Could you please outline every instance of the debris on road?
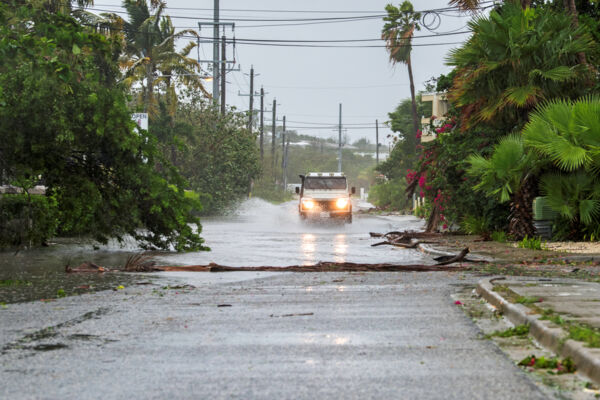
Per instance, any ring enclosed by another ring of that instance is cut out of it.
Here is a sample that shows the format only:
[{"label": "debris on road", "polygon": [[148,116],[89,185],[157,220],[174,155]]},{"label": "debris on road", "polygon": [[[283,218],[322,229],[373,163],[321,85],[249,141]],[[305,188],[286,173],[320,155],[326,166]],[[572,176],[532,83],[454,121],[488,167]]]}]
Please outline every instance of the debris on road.
[{"label": "debris on road", "polygon": [[276,317],[274,318],[284,317],[303,316],[311,316],[315,314],[312,312],[308,312],[310,313],[299,313],[289,314],[277,315],[271,314],[270,317]]},{"label": "debris on road", "polygon": [[362,271],[366,272],[371,271],[389,272],[398,271],[450,271],[465,270],[469,268],[461,266],[424,265],[420,264],[411,265],[391,264],[387,263],[375,264],[364,264],[344,262],[320,262],[313,265],[295,265],[283,267],[271,266],[258,266],[236,267],[224,266],[213,263],[206,265],[174,266],[157,266],[153,267],[155,271],[177,271],[200,272],[216,272],[239,271],[262,271],[285,272],[345,272]]},{"label": "debris on road", "polygon": [[76,267],[71,267],[68,265],[65,266],[65,273],[102,273],[110,271],[108,268],[100,266],[91,262],[85,262]]},{"label": "debris on road", "polygon": [[373,232],[369,233],[372,238],[385,238],[385,241],[376,243],[371,245],[373,247],[384,245],[391,245],[397,247],[412,249],[417,248],[420,244],[427,243],[438,243],[435,241],[430,241],[418,240],[421,239],[431,238],[441,235],[437,233],[413,232],[411,231],[392,231],[384,234]]},{"label": "debris on road", "polygon": [[130,272],[149,272],[153,270],[152,268],[155,264],[153,256],[148,254],[142,253],[138,253],[128,257],[125,265],[123,270]]},{"label": "debris on road", "polygon": [[438,265],[445,265],[450,264],[455,262],[466,261],[470,261],[465,259],[465,257],[469,252],[469,247],[465,248],[459,253],[455,255],[447,255],[434,258],[434,260],[438,261]]}]

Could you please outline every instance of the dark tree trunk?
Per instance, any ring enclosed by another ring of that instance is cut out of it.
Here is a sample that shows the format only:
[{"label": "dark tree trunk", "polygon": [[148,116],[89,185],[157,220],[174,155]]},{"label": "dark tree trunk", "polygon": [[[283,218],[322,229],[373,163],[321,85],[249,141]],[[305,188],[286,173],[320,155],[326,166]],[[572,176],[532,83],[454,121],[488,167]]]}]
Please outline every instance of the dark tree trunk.
[{"label": "dark tree trunk", "polygon": [[145,112],[150,112],[154,100],[153,97],[154,78],[153,71],[153,67],[151,63],[147,63],[146,68],[147,90],[146,97]]},{"label": "dark tree trunk", "polygon": [[437,207],[435,206],[434,205],[432,212],[429,217],[427,221],[426,228],[425,232],[429,233],[434,232],[436,232],[440,222],[440,213]]},{"label": "dark tree trunk", "polygon": [[535,230],[533,224],[533,211],[532,207],[534,198],[537,194],[537,180],[532,176],[525,178],[519,189],[513,196],[511,204],[511,212],[509,218],[509,234],[516,240],[522,240],[525,236],[532,237],[535,235]]},{"label": "dark tree trunk", "polygon": [[[563,4],[567,12],[571,15],[573,28],[577,29],[579,25],[578,20],[578,14],[575,2],[575,0],[563,0]],[[579,64],[587,65],[587,61],[586,56],[584,52],[578,52],[577,55]]]},{"label": "dark tree trunk", "polygon": [[417,110],[415,93],[414,80],[412,71],[411,58],[409,54],[407,62],[409,77],[412,106],[412,113],[413,127],[414,131],[413,134],[416,139],[416,144],[420,146],[421,139],[416,137],[417,133],[419,129],[419,124]]}]

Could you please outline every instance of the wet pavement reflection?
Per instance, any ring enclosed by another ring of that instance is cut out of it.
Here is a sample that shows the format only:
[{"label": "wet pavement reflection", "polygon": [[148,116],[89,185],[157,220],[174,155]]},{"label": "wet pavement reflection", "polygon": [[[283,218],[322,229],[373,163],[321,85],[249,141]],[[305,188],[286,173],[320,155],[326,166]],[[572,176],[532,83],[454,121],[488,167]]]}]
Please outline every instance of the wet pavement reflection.
[{"label": "wet pavement reflection", "polygon": [[300,221],[297,210],[297,202],[293,201],[279,205],[273,205],[260,199],[253,199],[246,202],[231,216],[203,220],[203,236],[213,251],[209,252],[159,255],[160,263],[188,265],[203,265],[212,262],[229,266],[264,266],[312,265],[320,261],[376,263],[386,262],[390,263],[415,264],[424,262],[426,256],[415,250],[401,249],[384,246],[374,248],[370,247],[372,240],[369,236],[369,232],[385,232],[393,230],[422,230],[422,221],[410,216],[383,217],[356,214],[352,224],[345,224],[339,221]]},{"label": "wet pavement reflection", "polygon": [[[224,217],[202,219],[202,236],[212,251],[208,252],[177,253],[163,252],[156,253],[157,263],[165,265],[204,265],[211,262],[231,266],[272,266],[309,265],[324,261],[343,262],[416,264],[426,262],[426,256],[415,250],[393,248],[386,246],[372,248],[369,232],[385,232],[393,230],[417,230],[422,228],[422,222],[412,217],[385,217],[366,215],[355,215],[353,224],[345,224],[338,221],[301,221],[297,212],[297,201],[274,205],[260,199],[252,199],[243,203],[236,212]],[[58,239],[49,247],[24,251],[0,253],[0,303],[36,300],[97,290],[110,289],[145,279],[137,275],[121,273],[97,274],[64,274],[65,265],[75,266],[85,261],[91,261],[106,267],[122,267],[130,255],[142,251],[132,242],[122,244],[114,243],[99,247],[79,239]]]}]

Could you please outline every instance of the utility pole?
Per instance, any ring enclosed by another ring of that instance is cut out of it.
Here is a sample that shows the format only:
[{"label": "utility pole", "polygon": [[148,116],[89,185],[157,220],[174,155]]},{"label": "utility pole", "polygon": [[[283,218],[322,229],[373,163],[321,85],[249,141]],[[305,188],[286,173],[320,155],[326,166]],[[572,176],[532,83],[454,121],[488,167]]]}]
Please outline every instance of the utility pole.
[{"label": "utility pole", "polygon": [[282,170],[282,175],[283,173],[282,180],[283,188],[285,191],[285,185],[286,175],[285,166],[286,162],[285,157],[286,127],[286,116],[283,116],[283,120],[282,141],[282,164],[281,162]]},{"label": "utility pole", "polygon": [[272,112],[272,137],[271,156],[272,158],[271,163],[273,172],[273,176],[275,176],[274,165],[275,167],[275,152],[276,130],[276,100],[274,97],[273,101]]},{"label": "utility pole", "polygon": [[338,157],[339,155],[338,164],[338,172],[342,172],[342,105],[340,102],[339,107],[339,123],[338,127],[339,139],[338,148],[339,146],[339,152]]},{"label": "utility pole", "polygon": [[213,37],[213,100],[217,106],[219,103],[219,81],[220,77],[219,60],[220,59],[219,54],[219,0],[214,0]]},{"label": "utility pole", "polygon": [[[286,151],[285,150],[286,124],[286,116],[283,116],[283,120],[282,137],[282,152]],[[282,160],[282,168],[283,166],[283,158]]]},{"label": "utility pole", "polygon": [[376,165],[380,164],[379,163],[379,139],[378,124],[378,120],[376,120]]},{"label": "utility pole", "polygon": [[285,160],[284,167],[284,190],[288,189],[287,188],[287,169],[289,152],[290,140],[289,135],[287,138],[287,143],[285,148],[285,152],[284,159]]},{"label": "utility pole", "polygon": [[221,101],[221,114],[225,116],[226,106],[226,38],[227,37],[223,36],[221,46],[222,57],[221,62],[221,91],[220,95]]},{"label": "utility pole", "polygon": [[248,129],[251,133],[252,132],[253,112],[253,108],[254,86],[254,69],[252,64],[250,72],[250,87],[249,108],[249,124]]},{"label": "utility pole", "polygon": [[264,156],[264,90],[262,86],[261,85],[260,98],[260,149],[261,161],[263,160]]},{"label": "utility pole", "polygon": [[249,112],[248,123],[248,130],[252,133],[254,118],[254,96],[258,96],[260,93],[254,91],[254,80],[255,76],[259,76],[261,74],[255,74],[253,66],[251,66],[250,74],[243,74],[250,76],[250,93],[244,94],[238,91],[238,96],[249,96],[249,109],[248,114]]}]

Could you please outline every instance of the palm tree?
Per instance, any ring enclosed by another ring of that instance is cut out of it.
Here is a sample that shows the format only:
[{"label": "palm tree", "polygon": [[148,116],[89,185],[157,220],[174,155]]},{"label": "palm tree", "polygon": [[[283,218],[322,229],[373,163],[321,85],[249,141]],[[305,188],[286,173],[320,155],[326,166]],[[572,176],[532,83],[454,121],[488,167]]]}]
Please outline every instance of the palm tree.
[{"label": "palm tree", "polygon": [[456,67],[456,75],[449,96],[461,110],[462,128],[466,130],[482,122],[495,123],[518,128],[526,122],[528,114],[540,102],[559,97],[577,98],[583,94],[585,87],[582,83],[589,79],[589,68],[579,64],[577,54],[592,49],[593,39],[581,28],[573,29],[569,15],[556,13],[546,9],[523,9],[517,4],[505,3],[500,11],[494,10],[487,16],[479,16],[468,24],[474,35],[463,46],[450,52],[446,63]]},{"label": "palm tree", "polygon": [[470,175],[480,177],[480,182],[474,186],[475,190],[484,192],[487,196],[494,197],[502,203],[511,201],[511,212],[509,220],[509,232],[515,239],[520,240],[526,236],[533,236],[534,232],[532,213],[532,204],[536,191],[536,172],[539,165],[535,160],[533,154],[525,149],[524,144],[520,136],[510,135],[503,138],[495,147],[492,156],[488,159],[478,154],[474,154],[468,157],[467,161],[470,165],[467,171]]},{"label": "palm tree", "polygon": [[587,226],[594,223],[600,215],[600,97],[587,97],[575,102],[564,100],[555,100],[548,103],[532,114],[530,121],[524,128],[523,137],[524,142],[542,157],[550,161],[554,170],[542,177],[542,190],[548,200],[550,207],[576,225],[580,222]]},{"label": "palm tree", "polygon": [[[416,136],[419,129],[419,125],[411,60],[412,40],[415,30],[420,30],[419,20],[422,14],[415,12],[411,2],[406,0],[401,4],[399,8],[389,4],[385,8],[388,15],[383,18],[385,24],[382,30],[382,39],[386,41],[386,47],[389,53],[392,64],[403,63],[407,65],[409,76],[412,105],[413,135]],[[417,144],[420,144],[420,138],[417,138]]]},{"label": "palm tree", "polygon": [[[470,11],[475,11],[479,9],[482,0],[450,0],[449,3],[452,6],[458,6],[460,9]],[[531,5],[531,0],[520,0],[520,3],[523,9]]]},{"label": "palm tree", "polygon": [[591,175],[581,170],[571,174],[549,173],[544,175],[541,180],[541,190],[545,197],[550,208],[556,211],[564,218],[570,221],[574,231],[578,231],[580,223],[587,226],[592,225],[597,226],[598,218],[600,215],[600,181],[597,176]]},{"label": "palm tree", "polygon": [[121,66],[125,71],[125,83],[130,86],[137,82],[142,82],[142,100],[146,111],[153,114],[157,111],[154,97],[155,85],[162,82],[166,84],[166,92],[172,96],[174,92],[171,85],[175,78],[186,84],[200,89],[206,94],[199,75],[200,69],[198,62],[187,55],[197,45],[191,41],[180,53],[175,50],[175,41],[187,34],[198,36],[194,30],[182,30],[176,34],[169,16],[162,16],[166,4],[161,1],[152,0],[149,8],[145,0],[125,0],[123,4],[128,13],[129,21],[123,23],[125,36],[126,47],[125,54],[121,59]]}]

